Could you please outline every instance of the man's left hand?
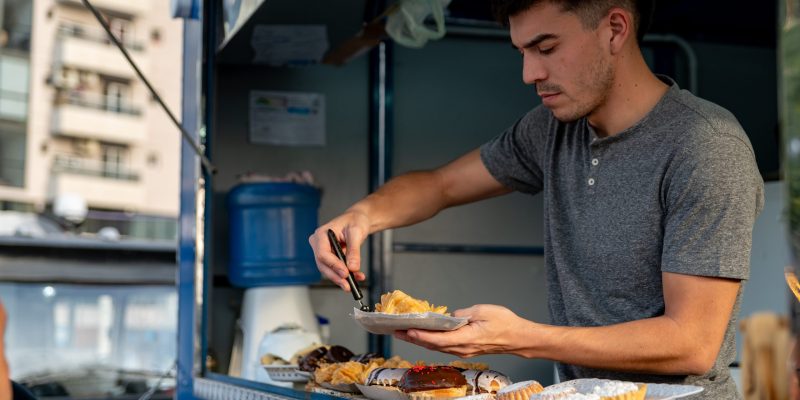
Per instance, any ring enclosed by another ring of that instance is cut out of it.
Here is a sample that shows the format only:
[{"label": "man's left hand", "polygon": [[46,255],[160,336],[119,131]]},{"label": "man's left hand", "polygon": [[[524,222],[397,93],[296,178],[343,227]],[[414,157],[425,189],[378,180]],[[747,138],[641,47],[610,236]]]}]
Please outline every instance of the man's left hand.
[{"label": "man's left hand", "polygon": [[507,308],[495,305],[476,305],[468,308],[454,311],[452,316],[459,317],[465,317],[469,319],[468,324],[456,330],[444,332],[413,329],[405,331],[396,331],[394,337],[426,348],[455,355],[461,358],[467,358],[485,354],[513,353],[518,349],[520,342],[514,339],[522,334],[525,329],[530,329],[533,323],[518,316]]}]

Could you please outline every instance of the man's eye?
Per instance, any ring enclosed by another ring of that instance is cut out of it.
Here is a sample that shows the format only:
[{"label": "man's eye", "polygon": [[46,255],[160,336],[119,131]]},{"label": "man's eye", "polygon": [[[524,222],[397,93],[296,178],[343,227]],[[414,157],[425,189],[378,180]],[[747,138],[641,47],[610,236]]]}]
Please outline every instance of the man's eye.
[{"label": "man's eye", "polygon": [[555,47],[548,47],[550,48],[539,49],[539,53],[543,55],[547,55],[552,53],[554,51]]}]

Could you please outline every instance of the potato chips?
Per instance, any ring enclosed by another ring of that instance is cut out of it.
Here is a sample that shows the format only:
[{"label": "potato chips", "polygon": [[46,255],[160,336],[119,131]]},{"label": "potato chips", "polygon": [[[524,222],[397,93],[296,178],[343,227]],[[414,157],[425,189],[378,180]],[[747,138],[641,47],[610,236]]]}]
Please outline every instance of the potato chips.
[{"label": "potato chips", "polygon": [[446,306],[435,306],[424,300],[419,300],[414,298],[399,290],[395,290],[392,292],[381,295],[381,302],[375,306],[375,311],[390,314],[410,314],[432,312],[445,315],[448,315]]}]

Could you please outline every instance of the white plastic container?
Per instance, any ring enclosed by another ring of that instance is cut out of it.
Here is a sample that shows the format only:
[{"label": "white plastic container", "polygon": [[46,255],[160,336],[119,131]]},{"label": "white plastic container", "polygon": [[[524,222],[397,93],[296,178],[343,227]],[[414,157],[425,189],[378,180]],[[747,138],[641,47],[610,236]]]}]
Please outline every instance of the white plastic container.
[{"label": "white plastic container", "polygon": [[308,286],[277,286],[275,287],[263,287],[247,289],[244,294],[240,323],[243,335],[241,377],[246,379],[278,384],[271,380],[261,365],[259,349],[261,342],[267,334],[282,326],[291,325],[296,325],[306,332],[315,335],[317,342],[321,342],[317,320],[311,305],[309,290]]}]

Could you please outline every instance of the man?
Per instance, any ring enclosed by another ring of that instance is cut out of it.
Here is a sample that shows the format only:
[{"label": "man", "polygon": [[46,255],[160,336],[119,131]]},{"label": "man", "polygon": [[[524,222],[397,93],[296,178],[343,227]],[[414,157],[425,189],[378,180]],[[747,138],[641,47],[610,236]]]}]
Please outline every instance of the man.
[{"label": "man", "polygon": [[[502,306],[478,305],[453,313],[469,319],[469,324],[453,332],[406,331],[394,336],[428,348],[466,357],[497,352],[557,361],[561,380],[590,377],[637,381],[695,384],[705,387],[700,399],[739,399],[728,369],[735,356],[734,324],[741,296],[741,281],[748,277],[753,222],[763,205],[763,185],[747,135],[730,112],[678,88],[670,78],[654,76],[645,63],[636,38],[642,16],[634,0],[510,0],[497,3],[500,18],[509,22],[512,43],[522,56],[524,82],[535,87],[543,102],[489,143],[434,171],[408,173],[391,181],[319,229],[310,238],[320,272],[347,291],[347,268],[361,280],[359,249],[367,234],[428,219],[445,208],[516,191],[544,195],[545,260],[552,326],[525,320]],[[347,267],[334,256],[324,234],[329,227],[341,235],[347,250]]]}]

